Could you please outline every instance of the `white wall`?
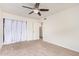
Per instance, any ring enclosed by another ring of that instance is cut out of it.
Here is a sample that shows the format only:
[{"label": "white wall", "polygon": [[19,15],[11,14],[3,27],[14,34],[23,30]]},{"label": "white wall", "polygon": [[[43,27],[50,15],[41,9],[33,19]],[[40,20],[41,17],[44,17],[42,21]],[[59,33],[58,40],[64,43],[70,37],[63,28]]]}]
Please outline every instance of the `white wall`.
[{"label": "white wall", "polygon": [[64,47],[72,50],[77,51],[79,52],[79,6],[75,6],[77,7],[70,8],[61,12],[55,14],[48,17],[47,20],[44,21],[43,29],[44,33],[43,31],[44,40],[51,43]]},{"label": "white wall", "polygon": [[26,17],[19,16],[14,14],[8,13],[9,12],[0,11],[0,42],[2,42],[3,38],[3,18],[13,19],[16,20],[23,21],[27,21],[27,39],[25,39],[29,41],[30,40],[35,40],[39,39],[39,30],[38,32],[39,28],[38,29],[39,25],[39,20]]}]

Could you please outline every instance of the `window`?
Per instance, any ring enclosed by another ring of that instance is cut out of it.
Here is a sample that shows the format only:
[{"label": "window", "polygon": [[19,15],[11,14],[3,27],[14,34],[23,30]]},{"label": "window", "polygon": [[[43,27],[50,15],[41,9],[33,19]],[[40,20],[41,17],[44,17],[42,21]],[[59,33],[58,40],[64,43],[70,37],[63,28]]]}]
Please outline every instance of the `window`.
[{"label": "window", "polygon": [[4,44],[8,44],[17,42],[24,41],[27,39],[27,34],[26,36],[27,32],[26,34],[27,27],[26,20],[25,22],[23,21],[18,21],[5,18],[6,19],[2,19],[4,20],[3,26],[4,24],[3,30],[4,28],[4,33],[3,31],[4,35],[3,37],[4,37],[3,41],[4,39]]}]

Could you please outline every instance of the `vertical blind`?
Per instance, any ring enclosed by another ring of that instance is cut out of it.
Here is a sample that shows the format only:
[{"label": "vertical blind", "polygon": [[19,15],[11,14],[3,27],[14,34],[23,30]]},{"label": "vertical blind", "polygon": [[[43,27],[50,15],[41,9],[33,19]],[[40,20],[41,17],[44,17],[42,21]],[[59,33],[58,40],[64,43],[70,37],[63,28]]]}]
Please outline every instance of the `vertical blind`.
[{"label": "vertical blind", "polygon": [[27,28],[26,20],[25,22],[23,21],[18,21],[5,18],[4,21],[5,19],[4,28],[4,44],[8,44],[17,42],[24,41],[27,39],[27,34],[26,36],[27,32],[26,34]]}]

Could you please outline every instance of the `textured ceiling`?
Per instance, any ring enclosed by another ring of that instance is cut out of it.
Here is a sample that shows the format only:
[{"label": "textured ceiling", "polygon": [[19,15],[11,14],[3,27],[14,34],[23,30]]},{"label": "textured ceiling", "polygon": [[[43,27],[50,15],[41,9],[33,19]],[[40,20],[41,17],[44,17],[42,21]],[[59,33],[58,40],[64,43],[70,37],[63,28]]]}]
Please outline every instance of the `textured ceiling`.
[{"label": "textured ceiling", "polygon": [[46,8],[50,10],[47,12],[41,12],[42,16],[38,16],[38,15],[34,13],[30,15],[28,13],[32,10],[25,8],[21,7],[24,5],[25,6],[34,7],[35,3],[0,3],[0,8],[4,11],[18,15],[25,16],[38,19],[46,17],[52,15],[56,13],[64,10],[75,6],[79,5],[79,4],[75,3],[77,4],[73,3],[41,3],[39,8]]}]

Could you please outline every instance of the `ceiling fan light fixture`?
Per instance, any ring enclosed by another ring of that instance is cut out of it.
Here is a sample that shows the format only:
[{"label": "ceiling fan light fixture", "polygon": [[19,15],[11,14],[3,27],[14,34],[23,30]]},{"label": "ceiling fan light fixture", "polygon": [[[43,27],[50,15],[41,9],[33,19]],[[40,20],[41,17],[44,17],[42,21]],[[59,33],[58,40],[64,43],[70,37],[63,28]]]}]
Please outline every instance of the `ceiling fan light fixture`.
[{"label": "ceiling fan light fixture", "polygon": [[41,16],[41,12],[39,11],[49,11],[49,9],[41,9],[39,8],[40,4],[41,3],[36,3],[33,8],[26,6],[22,6],[23,8],[27,8],[33,10],[28,14],[30,14],[34,13],[39,15],[40,16]]},{"label": "ceiling fan light fixture", "polygon": [[39,11],[40,10],[36,9],[32,11],[35,11],[33,12],[37,14]]}]

